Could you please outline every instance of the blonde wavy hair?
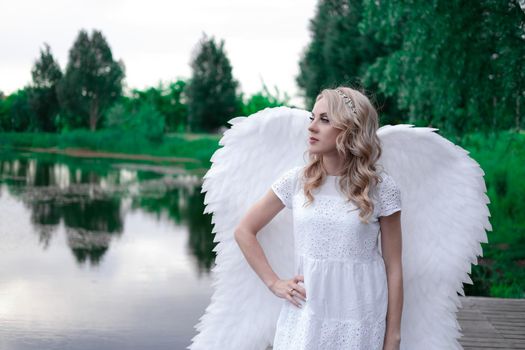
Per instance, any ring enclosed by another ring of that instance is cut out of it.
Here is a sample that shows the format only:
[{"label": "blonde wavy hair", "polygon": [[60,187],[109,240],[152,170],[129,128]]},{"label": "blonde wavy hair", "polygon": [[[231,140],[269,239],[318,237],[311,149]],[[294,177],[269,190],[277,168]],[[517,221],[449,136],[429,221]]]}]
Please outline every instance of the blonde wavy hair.
[{"label": "blonde wavy hair", "polygon": [[[359,91],[348,87],[338,87],[343,93],[352,99],[357,110],[357,115],[352,111],[335,89],[324,89],[316,98],[316,102],[325,97],[328,107],[328,114],[331,119],[332,126],[341,130],[336,139],[336,147],[339,154],[344,160],[343,165],[343,172],[339,180],[341,191],[346,194],[348,202],[353,202],[360,210],[359,219],[367,224],[375,208],[370,196],[373,189],[380,180],[377,162],[382,152],[377,130],[379,126],[378,114],[368,97]],[[314,199],[312,191],[323,183],[324,178],[328,175],[322,165],[322,154],[309,154],[309,160],[303,172],[304,186],[303,190],[307,200],[306,205],[310,205]]]}]

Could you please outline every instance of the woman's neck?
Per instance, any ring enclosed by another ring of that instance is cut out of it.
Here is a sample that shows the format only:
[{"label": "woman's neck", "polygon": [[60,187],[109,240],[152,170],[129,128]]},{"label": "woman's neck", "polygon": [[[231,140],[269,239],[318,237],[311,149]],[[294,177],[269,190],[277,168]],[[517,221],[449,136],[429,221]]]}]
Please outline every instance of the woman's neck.
[{"label": "woman's neck", "polygon": [[329,176],[340,176],[342,167],[343,161],[338,155],[323,155],[322,162],[323,167]]}]

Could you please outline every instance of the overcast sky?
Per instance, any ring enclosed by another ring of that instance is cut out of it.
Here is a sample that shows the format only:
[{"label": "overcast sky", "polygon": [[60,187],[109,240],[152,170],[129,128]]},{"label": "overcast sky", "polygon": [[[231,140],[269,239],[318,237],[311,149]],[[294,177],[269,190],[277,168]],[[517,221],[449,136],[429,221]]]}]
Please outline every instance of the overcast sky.
[{"label": "overcast sky", "polygon": [[295,80],[298,70],[299,57],[310,39],[308,25],[315,12],[316,0],[266,0],[262,1],[238,0],[223,1],[215,0],[173,1],[151,0],[88,0],[69,1],[63,0],[21,0],[13,1],[1,0],[0,15],[0,90],[8,94],[30,82],[30,70],[44,42],[49,43],[63,70],[67,62],[68,52],[80,29],[97,29],[102,31],[109,43],[115,59],[122,59],[126,67],[126,87],[131,88],[142,88],[156,85],[160,81],[171,81],[177,78],[189,78],[191,73],[189,63],[192,51],[204,32],[210,36],[225,40],[225,49],[232,64],[234,77],[240,81],[242,91],[249,94],[260,90],[262,78],[271,89],[274,85],[294,98],[292,102],[302,106]]}]

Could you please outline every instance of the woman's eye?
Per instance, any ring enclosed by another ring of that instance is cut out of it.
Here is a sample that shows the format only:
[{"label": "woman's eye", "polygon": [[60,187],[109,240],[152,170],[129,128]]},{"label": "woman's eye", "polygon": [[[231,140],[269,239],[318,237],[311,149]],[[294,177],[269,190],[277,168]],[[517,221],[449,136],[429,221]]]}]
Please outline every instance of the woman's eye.
[{"label": "woman's eye", "polygon": [[[329,119],[325,118],[321,118],[322,121],[325,122],[329,122]],[[314,117],[309,117],[309,118],[312,122],[314,119]]]}]

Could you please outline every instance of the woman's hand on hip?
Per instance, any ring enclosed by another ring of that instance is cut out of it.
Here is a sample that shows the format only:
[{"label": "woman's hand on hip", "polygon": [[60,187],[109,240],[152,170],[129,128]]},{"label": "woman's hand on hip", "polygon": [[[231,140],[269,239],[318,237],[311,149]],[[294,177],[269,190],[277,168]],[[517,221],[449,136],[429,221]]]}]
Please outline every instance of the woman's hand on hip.
[{"label": "woman's hand on hip", "polygon": [[302,305],[295,299],[306,301],[306,292],[304,288],[297,283],[304,282],[304,275],[296,275],[293,279],[285,280],[280,279],[273,283],[269,288],[277,297],[283,298],[289,301],[299,308]]}]

